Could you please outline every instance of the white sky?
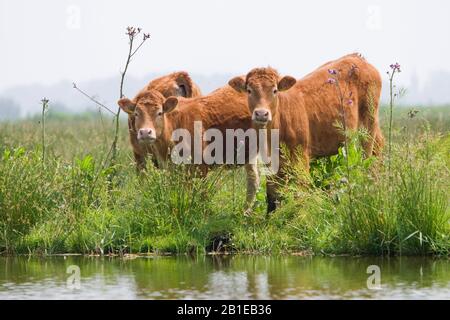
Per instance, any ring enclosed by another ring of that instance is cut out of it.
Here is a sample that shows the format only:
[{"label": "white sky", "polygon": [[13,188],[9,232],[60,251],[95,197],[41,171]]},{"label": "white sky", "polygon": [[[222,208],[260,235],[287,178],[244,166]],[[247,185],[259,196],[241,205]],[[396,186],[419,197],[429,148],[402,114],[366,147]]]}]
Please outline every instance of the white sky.
[{"label": "white sky", "polygon": [[153,35],[131,65],[130,74],[140,76],[152,72],[164,72],[182,69],[194,73],[210,74],[219,73],[243,74],[253,67],[271,65],[281,72],[300,77],[326,61],[354,51],[359,51],[382,71],[386,71],[389,64],[398,61],[403,67],[405,80],[416,72],[422,83],[432,70],[450,70],[450,1],[443,0],[411,1],[365,1],[357,0],[331,1],[193,0],[128,1],[48,0],[33,1],[17,0],[0,0],[0,90],[17,85],[36,83],[51,84],[61,80],[80,81],[117,75],[126,56],[127,44],[124,28],[129,25],[139,26]]}]

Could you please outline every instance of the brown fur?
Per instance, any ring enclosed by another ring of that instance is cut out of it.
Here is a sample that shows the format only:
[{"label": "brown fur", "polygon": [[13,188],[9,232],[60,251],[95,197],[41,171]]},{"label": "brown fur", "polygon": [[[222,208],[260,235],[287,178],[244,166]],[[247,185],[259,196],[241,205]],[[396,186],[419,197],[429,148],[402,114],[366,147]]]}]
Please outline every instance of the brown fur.
[{"label": "brown fur", "polygon": [[[172,96],[195,97],[201,96],[200,88],[194,83],[187,72],[182,71],[178,72],[175,72],[168,75],[157,78],[148,83],[137,95],[134,99],[135,100],[149,90],[154,90],[160,92],[165,98]],[[159,166],[150,148],[144,148],[137,142],[137,134],[135,130],[135,118],[133,113],[129,114],[128,123],[130,139],[130,142],[132,146],[137,169],[140,170],[144,169],[146,165],[146,158],[153,155],[154,165]]]},{"label": "brown fur", "polygon": [[[292,83],[292,77],[281,78],[276,70],[269,68],[260,68],[252,70],[247,76],[245,82],[233,79],[229,82],[237,91],[250,90],[251,94],[248,94],[248,105],[251,112],[259,108],[270,111],[272,120],[266,125],[268,129],[279,129],[280,140],[292,151],[300,145],[308,168],[310,158],[335,154],[344,141],[344,136],[336,126],[337,121],[342,123],[340,101],[336,86],[327,82],[331,76],[327,70],[334,69],[339,72],[339,84],[345,96],[344,101],[346,124],[348,129],[366,128],[371,138],[365,144],[365,151],[369,155],[378,153],[383,144],[383,139],[378,121],[378,107],[381,90],[381,77],[376,69],[357,54],[350,54],[334,61],[330,61],[296,82],[291,89],[282,92],[280,84]],[[274,209],[274,203],[278,198],[275,184],[268,184],[269,211]],[[282,178],[282,161],[280,161],[280,170],[275,180]],[[351,99],[352,105],[346,102]],[[278,88],[280,92],[273,92]]]},{"label": "brown fur", "polygon": [[182,71],[180,72],[175,72],[170,74],[153,80],[147,85],[146,89],[153,89],[158,91],[163,94],[164,97],[176,96],[187,97],[197,97],[202,95],[199,87],[193,82],[191,78],[187,72]]}]

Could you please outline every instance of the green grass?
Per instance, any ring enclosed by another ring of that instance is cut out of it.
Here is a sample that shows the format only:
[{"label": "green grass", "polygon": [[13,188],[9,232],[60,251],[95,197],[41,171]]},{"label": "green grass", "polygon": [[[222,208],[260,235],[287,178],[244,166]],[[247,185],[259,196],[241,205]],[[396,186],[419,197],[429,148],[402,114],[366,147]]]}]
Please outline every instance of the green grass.
[{"label": "green grass", "polygon": [[[424,108],[413,118],[408,117],[408,108],[395,108],[392,171],[388,176],[384,158],[379,159],[362,157],[357,135],[353,135],[349,150],[349,174],[342,154],[313,162],[310,177],[306,176],[299,164],[293,162],[288,172],[289,182],[283,186],[285,198],[280,209],[266,218],[264,178],[259,190],[253,216],[244,216],[245,176],[243,169],[231,170],[215,169],[204,179],[191,179],[185,167],[176,166],[163,171],[150,167],[144,176],[137,178],[127,135],[126,122],[122,123],[116,175],[110,180],[111,169],[101,169],[113,135],[113,126],[110,118],[91,115],[72,117],[49,114],[46,123],[46,162],[42,162],[41,129],[38,118],[0,124],[0,251],[10,253],[29,253],[44,254],[74,252],[79,253],[203,253],[221,241],[226,250],[235,252],[274,253],[305,251],[317,254],[433,254],[448,255],[450,251],[449,167],[450,163],[450,107]],[[383,130],[386,120],[383,108],[380,113]]]},{"label": "green grass", "polygon": [[350,149],[350,173],[349,178],[344,169],[344,159],[342,154],[315,164],[313,168],[313,174],[315,186],[307,191],[307,196],[300,201],[294,198],[289,201],[291,207],[287,206],[279,211],[290,215],[289,223],[302,244],[316,252],[334,254],[344,253],[359,254],[437,254],[448,255],[450,247],[450,213],[448,205],[449,174],[445,159],[448,155],[450,136],[442,137],[429,134],[417,138],[414,144],[405,141],[403,146],[395,145],[392,168],[392,173],[390,178],[383,162],[375,159],[363,159],[355,142]]}]

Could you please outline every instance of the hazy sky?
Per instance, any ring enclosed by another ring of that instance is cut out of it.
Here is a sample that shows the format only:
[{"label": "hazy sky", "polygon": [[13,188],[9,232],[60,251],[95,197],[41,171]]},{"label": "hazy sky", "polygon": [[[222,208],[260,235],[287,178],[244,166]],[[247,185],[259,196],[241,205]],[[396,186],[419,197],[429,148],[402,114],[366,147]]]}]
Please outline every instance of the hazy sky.
[{"label": "hazy sky", "polygon": [[412,73],[416,73],[422,83],[433,70],[450,70],[450,1],[376,1],[346,0],[340,1],[261,1],[225,0],[113,1],[109,0],[85,1],[42,0],[38,1],[12,0],[0,0],[0,90],[16,85],[33,83],[50,84],[63,80],[80,81],[118,75],[126,56],[127,44],[124,28],[129,25],[140,26],[152,36],[131,66],[130,74],[140,76],[152,72],[163,72],[181,69],[202,74],[224,73],[241,74],[256,66],[270,65],[299,78],[326,61],[357,50],[384,72],[390,63],[398,61],[405,71],[402,75],[408,82]]}]

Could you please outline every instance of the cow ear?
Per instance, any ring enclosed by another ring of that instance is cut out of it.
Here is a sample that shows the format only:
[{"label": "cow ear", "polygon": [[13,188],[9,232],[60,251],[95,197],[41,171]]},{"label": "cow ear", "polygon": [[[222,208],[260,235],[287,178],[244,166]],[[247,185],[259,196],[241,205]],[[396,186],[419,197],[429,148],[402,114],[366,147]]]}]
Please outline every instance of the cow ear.
[{"label": "cow ear", "polygon": [[289,89],[296,83],[296,79],[290,76],[284,76],[278,83],[278,90],[280,91],[284,91]]},{"label": "cow ear", "polygon": [[166,113],[170,112],[174,110],[178,104],[178,99],[175,97],[170,97],[166,99],[163,105],[163,112]]},{"label": "cow ear", "polygon": [[179,94],[180,96],[188,98],[193,97],[194,88],[194,84],[191,78],[187,72],[182,71],[177,74],[176,81],[177,85],[179,89]]},{"label": "cow ear", "polygon": [[228,83],[232,88],[238,92],[245,92],[246,90],[246,84],[245,80],[241,77],[236,77],[232,79],[231,79]]},{"label": "cow ear", "polygon": [[136,103],[127,98],[123,98],[119,100],[118,99],[118,104],[123,111],[129,114],[133,114],[135,110],[136,106]]}]

